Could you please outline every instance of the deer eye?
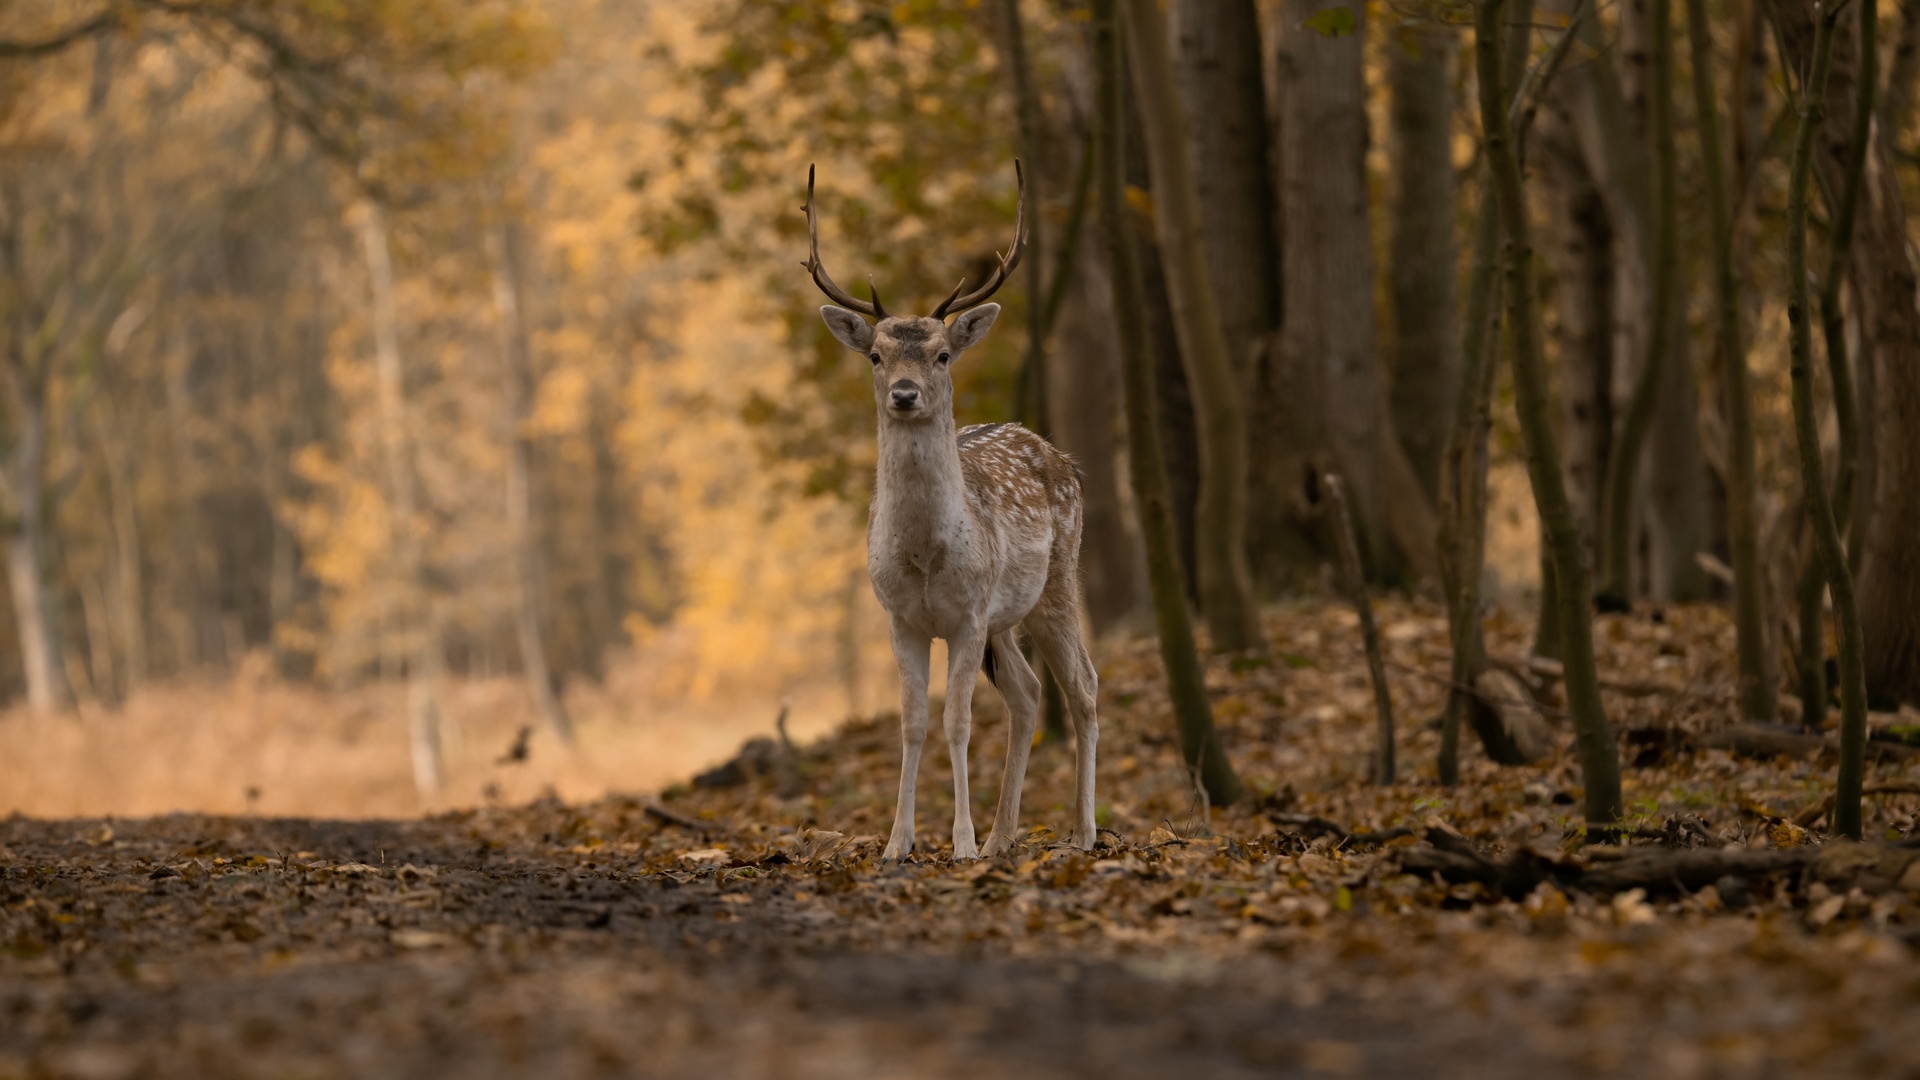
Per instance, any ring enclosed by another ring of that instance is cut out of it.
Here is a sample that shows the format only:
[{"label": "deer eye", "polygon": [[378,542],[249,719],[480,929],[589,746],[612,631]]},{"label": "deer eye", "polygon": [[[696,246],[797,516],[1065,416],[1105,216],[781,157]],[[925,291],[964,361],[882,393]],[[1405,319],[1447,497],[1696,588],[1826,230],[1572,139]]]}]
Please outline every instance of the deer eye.
[{"label": "deer eye", "polygon": [[945,365],[949,363],[950,359],[950,353],[942,351],[937,357],[937,363],[941,365]]},{"label": "deer eye", "polygon": [[872,364],[877,367],[881,362],[881,356],[877,351],[870,354],[870,360]]}]

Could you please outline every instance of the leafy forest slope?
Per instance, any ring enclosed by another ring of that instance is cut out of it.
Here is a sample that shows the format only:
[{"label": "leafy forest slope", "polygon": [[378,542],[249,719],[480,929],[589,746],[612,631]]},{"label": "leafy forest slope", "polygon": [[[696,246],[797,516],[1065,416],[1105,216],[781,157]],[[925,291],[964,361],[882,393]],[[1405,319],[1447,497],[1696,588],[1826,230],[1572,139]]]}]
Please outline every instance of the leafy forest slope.
[{"label": "leafy forest slope", "polygon": [[[920,802],[920,855],[900,866],[876,861],[891,811],[899,748],[890,717],[861,721],[795,750],[764,742],[700,784],[570,806],[556,799],[407,821],[348,822],[199,816],[0,822],[0,1077],[679,1075],[758,1077],[1341,1075],[1907,1075],[1920,1061],[1914,852],[1902,846],[1920,799],[1894,743],[1870,767],[1869,845],[1824,844],[1818,827],[1832,761],[1732,741],[1731,626],[1717,609],[1603,617],[1599,637],[1611,715],[1623,738],[1633,833],[1623,845],[1574,842],[1577,766],[1565,745],[1541,766],[1500,769],[1471,754],[1457,790],[1430,782],[1446,652],[1444,621],[1428,606],[1389,603],[1380,612],[1402,738],[1403,783],[1367,786],[1372,700],[1350,613],[1308,605],[1268,613],[1272,663],[1213,666],[1208,679],[1228,750],[1255,793],[1231,808],[1197,807],[1181,774],[1152,643],[1121,645],[1102,661],[1101,848],[1085,855],[1054,842],[1066,823],[1072,761],[1059,744],[1037,749],[1024,805],[1031,836],[1007,858],[962,865],[946,858],[945,754],[930,751]],[[984,683],[977,703],[973,776],[997,780],[1005,717]],[[1521,656],[1524,627],[1493,622],[1494,654]]]}]

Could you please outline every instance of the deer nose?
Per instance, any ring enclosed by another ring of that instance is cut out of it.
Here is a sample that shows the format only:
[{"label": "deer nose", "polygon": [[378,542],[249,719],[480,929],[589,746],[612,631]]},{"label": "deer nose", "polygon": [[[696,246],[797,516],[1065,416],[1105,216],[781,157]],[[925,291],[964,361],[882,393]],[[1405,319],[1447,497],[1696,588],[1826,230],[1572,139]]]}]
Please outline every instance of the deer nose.
[{"label": "deer nose", "polygon": [[903,379],[893,384],[891,388],[891,400],[894,408],[903,410],[915,407],[919,396],[919,388],[911,382]]}]

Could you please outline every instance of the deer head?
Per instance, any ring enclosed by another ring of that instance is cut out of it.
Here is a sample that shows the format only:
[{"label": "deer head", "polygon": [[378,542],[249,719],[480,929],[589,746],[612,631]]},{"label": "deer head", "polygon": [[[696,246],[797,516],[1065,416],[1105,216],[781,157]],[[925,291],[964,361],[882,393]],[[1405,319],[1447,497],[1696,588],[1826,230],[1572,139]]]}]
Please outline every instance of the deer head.
[{"label": "deer head", "polygon": [[814,194],[814,169],[810,166],[807,204],[803,208],[809,224],[810,258],[803,264],[824,294],[835,303],[820,307],[821,316],[834,337],[854,352],[865,355],[872,367],[876,406],[882,418],[908,422],[952,416],[951,365],[964,351],[982,341],[1001,309],[988,301],[1018,264],[1024,252],[1024,175],[1017,158],[1015,164],[1019,192],[1013,242],[982,286],[963,296],[964,278],[928,317],[892,316],[885,309],[869,276],[870,301],[857,300],[834,283],[819,257]]}]

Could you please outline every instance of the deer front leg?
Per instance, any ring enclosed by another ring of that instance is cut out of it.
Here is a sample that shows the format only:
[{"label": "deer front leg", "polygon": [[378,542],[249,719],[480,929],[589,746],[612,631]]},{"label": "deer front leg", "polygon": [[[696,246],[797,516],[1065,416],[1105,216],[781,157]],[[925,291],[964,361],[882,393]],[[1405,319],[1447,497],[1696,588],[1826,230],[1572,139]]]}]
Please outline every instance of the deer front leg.
[{"label": "deer front leg", "polygon": [[901,680],[902,769],[898,792],[896,815],[883,860],[896,861],[911,853],[914,843],[914,808],[917,773],[928,725],[928,690],[930,674],[930,637],[904,628],[896,621],[892,627],[892,645]]},{"label": "deer front leg", "polygon": [[972,692],[982,665],[986,642],[985,627],[974,627],[948,640],[948,682],[943,721],[952,767],[954,790],[953,857],[957,860],[971,860],[979,857],[971,814],[968,772],[968,749],[970,738]]}]

